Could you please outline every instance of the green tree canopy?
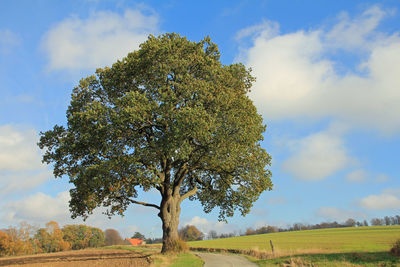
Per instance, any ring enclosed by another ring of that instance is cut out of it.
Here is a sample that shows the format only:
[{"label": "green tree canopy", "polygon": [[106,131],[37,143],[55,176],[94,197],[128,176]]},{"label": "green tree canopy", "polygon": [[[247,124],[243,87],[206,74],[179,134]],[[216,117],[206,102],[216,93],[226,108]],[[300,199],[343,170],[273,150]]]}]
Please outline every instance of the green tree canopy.
[{"label": "green tree canopy", "polygon": [[138,239],[143,239],[144,240],[145,239],[145,235],[144,235],[139,232],[135,232],[133,236],[130,238],[135,239],[135,238]]},{"label": "green tree canopy", "polygon": [[101,229],[84,225],[65,225],[62,229],[63,235],[63,239],[70,244],[72,249],[81,249],[89,247],[96,247],[103,246],[105,242],[105,237],[103,232]]},{"label": "green tree canopy", "polygon": [[[138,204],[158,209],[163,225],[163,253],[172,250],[178,237],[178,227],[181,202],[187,198],[199,200],[206,213],[219,207],[219,219],[224,220],[237,210],[243,215],[248,213],[252,205],[263,191],[272,189],[271,172],[266,168],[270,163],[270,156],[260,145],[265,129],[262,118],[247,95],[254,80],[250,73],[242,64],[223,65],[220,61],[220,54],[217,47],[208,37],[199,42],[192,42],[174,33],[150,37],[136,50],[110,67],[96,70],[96,74],[81,80],[78,86],[74,88],[70,105],[67,111],[67,126],[56,126],[51,130],[41,134],[39,146],[46,149],[43,159],[45,163],[53,163],[55,177],[67,175],[75,186],[70,192],[71,196],[70,206],[73,217],[81,216],[86,217],[98,206],[108,207],[108,215],[123,214],[129,205]],[[145,191],[155,188],[161,195],[161,203],[147,203],[137,200],[139,187]]]}]

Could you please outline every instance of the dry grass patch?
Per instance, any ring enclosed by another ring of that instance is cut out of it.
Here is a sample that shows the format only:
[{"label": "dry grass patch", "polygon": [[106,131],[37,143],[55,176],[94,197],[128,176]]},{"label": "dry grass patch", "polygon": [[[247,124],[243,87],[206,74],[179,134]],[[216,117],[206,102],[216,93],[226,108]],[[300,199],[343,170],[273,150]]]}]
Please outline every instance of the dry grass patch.
[{"label": "dry grass patch", "polygon": [[393,245],[393,246],[390,251],[391,254],[395,256],[400,256],[400,239],[398,239]]},{"label": "dry grass patch", "polygon": [[177,256],[175,255],[165,255],[158,253],[160,254],[155,254],[151,257],[153,261],[152,262],[150,266],[153,267],[165,267],[171,265],[171,263],[175,260]]}]

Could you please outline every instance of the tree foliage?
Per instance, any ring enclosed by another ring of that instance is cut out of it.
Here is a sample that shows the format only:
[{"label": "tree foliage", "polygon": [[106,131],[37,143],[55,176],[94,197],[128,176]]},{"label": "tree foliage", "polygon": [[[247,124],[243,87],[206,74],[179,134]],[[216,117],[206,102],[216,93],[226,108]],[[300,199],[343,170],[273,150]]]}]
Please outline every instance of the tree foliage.
[{"label": "tree foliage", "polygon": [[60,228],[57,222],[53,221],[51,221],[46,224],[46,228],[40,228],[37,232],[35,236],[35,238],[39,243],[43,252],[55,252],[62,251],[70,249],[70,243],[69,243],[63,239],[63,233]]},{"label": "tree foliage", "polygon": [[182,240],[187,241],[192,241],[203,240],[204,236],[204,235],[198,228],[193,225],[188,225],[183,228],[179,230],[179,236]]},{"label": "tree foliage", "polygon": [[135,232],[133,236],[130,238],[132,238],[135,239],[133,238],[141,239],[145,240],[145,235],[144,235],[139,232]]},{"label": "tree foliage", "polygon": [[218,235],[216,231],[214,230],[210,230],[208,234],[208,238],[210,239],[214,239],[218,238]]},{"label": "tree foliage", "polygon": [[113,229],[106,229],[105,232],[105,244],[106,246],[115,245],[120,245],[124,243],[124,241],[117,230]]},{"label": "tree foliage", "polygon": [[356,225],[356,221],[354,219],[350,218],[349,219],[348,218],[344,224],[348,227],[354,227]]},{"label": "tree foliage", "polygon": [[96,247],[103,246],[105,240],[103,231],[101,229],[84,225],[66,225],[61,229],[56,221],[51,221],[47,223],[45,228],[38,228],[24,222],[19,225],[19,227],[12,227],[0,230],[0,256],[9,256],[30,254],[48,252],[55,252],[73,249],[82,249],[90,247]]},{"label": "tree foliage", "polygon": [[0,256],[11,255],[16,255],[13,250],[12,246],[13,246],[11,237],[6,233],[2,231],[0,231]]},{"label": "tree foliage", "polygon": [[18,255],[22,255],[35,253],[40,251],[36,245],[36,244],[32,238],[34,234],[35,228],[31,225],[23,221],[18,228],[14,227],[11,227],[7,229],[3,229],[0,233],[0,255],[12,255],[10,256]]},{"label": "tree foliage", "polygon": [[102,230],[94,227],[90,227],[85,225],[67,225],[62,228],[63,235],[63,239],[70,244],[72,249],[81,249],[91,247],[97,247],[105,245],[105,238],[104,234]]},{"label": "tree foliage", "polygon": [[[96,74],[81,80],[78,86],[74,88],[70,105],[67,111],[67,127],[56,125],[53,129],[41,134],[39,146],[46,149],[43,159],[45,163],[54,163],[54,173],[56,177],[67,175],[75,186],[70,192],[71,198],[70,205],[73,217],[82,216],[86,218],[96,207],[105,206],[109,215],[122,214],[130,204],[139,204],[160,209],[159,215],[163,222],[164,241],[167,237],[178,238],[177,229],[179,223],[180,203],[187,198],[200,200],[206,213],[219,207],[219,219],[224,220],[238,210],[243,215],[248,213],[252,205],[263,191],[272,189],[271,172],[266,168],[270,163],[270,157],[260,145],[265,129],[262,118],[247,95],[254,79],[242,64],[221,65],[218,48],[208,37],[199,42],[192,42],[174,33],[156,37],[152,36],[136,50],[110,68],[97,69]],[[139,187],[146,191],[154,188],[160,192],[162,199],[161,204],[145,203],[137,200]]]}]

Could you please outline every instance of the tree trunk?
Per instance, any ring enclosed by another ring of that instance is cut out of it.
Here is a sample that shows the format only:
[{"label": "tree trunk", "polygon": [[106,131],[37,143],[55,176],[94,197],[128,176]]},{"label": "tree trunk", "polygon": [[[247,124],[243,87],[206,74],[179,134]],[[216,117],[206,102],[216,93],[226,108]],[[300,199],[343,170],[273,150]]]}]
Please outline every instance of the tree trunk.
[{"label": "tree trunk", "polygon": [[163,241],[162,252],[163,254],[168,253],[172,253],[181,251],[182,249],[179,243],[178,244],[179,239],[178,230],[180,210],[179,194],[176,196],[171,196],[169,193],[168,196],[162,199],[160,207],[160,213],[158,214],[162,221],[163,237]]}]

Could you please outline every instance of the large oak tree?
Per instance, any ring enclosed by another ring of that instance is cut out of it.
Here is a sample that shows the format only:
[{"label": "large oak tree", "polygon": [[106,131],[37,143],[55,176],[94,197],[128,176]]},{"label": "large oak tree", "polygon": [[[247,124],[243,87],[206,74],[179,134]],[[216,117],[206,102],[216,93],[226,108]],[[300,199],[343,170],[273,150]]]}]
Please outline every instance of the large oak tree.
[{"label": "large oak tree", "polygon": [[[74,88],[70,105],[67,111],[67,123],[66,127],[56,125],[53,129],[41,134],[39,146],[46,149],[43,158],[44,162],[54,164],[54,176],[59,177],[66,175],[75,186],[71,191],[70,209],[73,217],[90,215],[96,207],[106,206],[108,215],[118,214],[122,215],[129,205],[136,204],[156,208],[162,221],[164,253],[174,250],[178,236],[178,228],[181,202],[187,198],[200,201],[206,213],[219,207],[219,219],[224,220],[238,210],[243,215],[249,213],[252,204],[264,190],[271,190],[270,156],[260,145],[265,129],[262,118],[247,95],[254,80],[250,73],[242,64],[223,65],[220,61],[220,54],[217,47],[208,37],[199,42],[192,42],[172,32],[158,37],[149,36],[148,40],[140,45],[140,49],[129,54],[110,68],[97,69],[96,74],[81,80],[78,86]],[[161,203],[147,203],[137,200],[139,187],[145,191],[156,188],[161,196]]]}]

